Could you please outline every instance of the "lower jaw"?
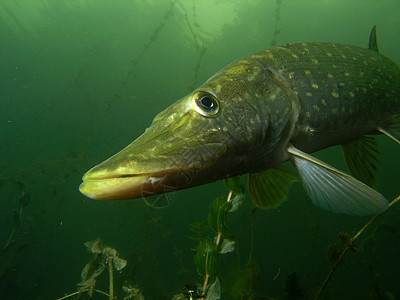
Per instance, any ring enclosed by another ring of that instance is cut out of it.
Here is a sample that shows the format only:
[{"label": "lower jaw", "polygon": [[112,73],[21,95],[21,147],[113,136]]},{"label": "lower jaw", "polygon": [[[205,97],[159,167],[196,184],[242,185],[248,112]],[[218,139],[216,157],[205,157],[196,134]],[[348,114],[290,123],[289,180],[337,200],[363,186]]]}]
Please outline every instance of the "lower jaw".
[{"label": "lower jaw", "polygon": [[87,180],[82,183],[79,188],[80,192],[86,196],[93,199],[100,200],[120,200],[140,198],[153,194],[157,192],[155,189],[147,191],[145,187],[148,185],[145,183],[149,181],[149,175],[143,176],[136,176],[132,177],[116,178]]},{"label": "lower jaw", "polygon": [[85,174],[85,179],[79,187],[81,193],[90,198],[98,200],[121,200],[143,198],[158,194],[162,194],[203,184],[215,181],[227,177],[225,176],[217,176],[221,169],[217,166],[213,168],[205,170],[194,170],[172,169],[151,173],[145,173],[133,176],[112,178],[92,179]]}]

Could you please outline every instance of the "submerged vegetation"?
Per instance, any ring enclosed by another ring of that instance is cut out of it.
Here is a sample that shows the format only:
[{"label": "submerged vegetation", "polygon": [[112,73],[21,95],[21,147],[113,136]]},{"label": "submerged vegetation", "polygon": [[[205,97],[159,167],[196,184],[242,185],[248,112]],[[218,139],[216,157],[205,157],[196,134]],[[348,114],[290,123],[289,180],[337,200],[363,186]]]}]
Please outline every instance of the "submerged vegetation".
[{"label": "submerged vegetation", "polygon": [[[347,251],[350,250],[356,253],[360,253],[360,249],[355,244],[355,240],[374,222],[383,214],[377,214],[370,219],[353,237],[350,237],[348,233],[340,233],[339,236],[341,240],[345,245],[341,251],[337,252],[335,246],[329,246],[328,256],[334,259],[334,265],[321,286],[321,287],[316,295],[315,300],[319,299],[321,295],[325,289],[336,270],[343,262],[343,258]],[[389,208],[396,204],[400,199],[400,195],[393,200],[389,204]]]},{"label": "submerged vegetation", "polygon": [[[86,264],[81,273],[81,277],[82,281],[77,284],[78,291],[57,299],[60,300],[66,299],[87,292],[91,298],[95,292],[107,296],[110,300],[115,299],[114,292],[114,273],[113,269],[120,271],[126,266],[127,261],[119,257],[116,250],[112,248],[103,246],[103,242],[99,239],[86,242],[85,245],[87,249],[92,255],[90,261]],[[130,299],[137,300],[142,300],[144,298],[139,289],[128,283],[122,286],[123,292],[127,295],[122,299],[126,300]],[[102,274],[105,269],[108,269],[109,279],[109,289],[108,293],[96,288],[97,277]]]},{"label": "submerged vegetation", "polygon": [[[222,291],[226,289],[229,299],[273,299],[266,291],[260,293],[260,272],[259,265],[252,257],[254,242],[254,227],[251,233],[252,240],[247,263],[236,275],[235,281],[226,286],[226,280],[222,285],[219,278],[220,270],[218,263],[220,255],[235,252],[236,242],[227,226],[226,217],[240,207],[245,197],[245,189],[240,177],[236,177],[225,180],[225,184],[229,191],[227,198],[218,197],[210,205],[208,217],[208,224],[198,222],[191,225],[190,229],[195,235],[191,239],[199,242],[194,255],[194,264],[198,274],[203,278],[203,282],[192,285],[182,285],[184,291],[171,297],[174,300],[190,299],[215,300],[224,298]],[[105,246],[99,238],[85,243],[86,249],[93,255],[81,272],[82,281],[78,283],[78,290],[57,300],[78,296],[82,293],[87,293],[91,298],[96,293],[103,294],[110,299],[117,299],[114,289],[114,275],[113,268],[120,272],[127,265],[127,261],[119,257],[115,249]],[[361,250],[355,244],[356,239],[383,214],[378,214],[372,217],[352,238],[348,233],[342,232],[338,236],[345,245],[340,252],[335,244],[328,245],[328,256],[335,264],[312,299],[319,300],[338,267],[344,264],[344,257],[348,249],[358,254]],[[313,292],[306,292],[299,282],[297,271],[286,276],[284,292],[288,299],[295,300],[308,299]],[[123,299],[145,300],[140,288],[126,281],[121,290],[125,294]],[[96,288],[96,279],[106,268],[109,272],[109,289],[108,293]],[[394,296],[381,285],[377,285],[372,294],[380,299],[394,299]],[[400,195],[388,204],[390,208],[400,200]],[[252,217],[258,208],[254,207],[251,211]],[[280,269],[273,279],[274,281],[279,275]]]},{"label": "submerged vegetation", "polygon": [[[289,6],[287,1],[204,1],[188,0],[144,1],[138,0],[115,2],[83,0],[57,2],[43,0],[27,5],[6,0],[0,6],[0,32],[3,42],[0,55],[9,58],[1,64],[3,70],[0,113],[2,117],[0,147],[3,159],[0,177],[1,246],[0,253],[0,298],[51,299],[68,292],[74,292],[59,299],[208,299],[315,299],[353,297],[355,293],[377,299],[394,299],[399,297],[397,269],[399,262],[396,254],[400,248],[397,196],[384,217],[375,216],[354,235],[353,230],[367,220],[331,215],[312,207],[298,189],[294,191],[287,202],[276,208],[263,211],[252,206],[240,180],[233,179],[226,182],[228,193],[218,185],[172,195],[168,209],[153,209],[140,202],[102,203],[84,199],[76,189],[84,170],[124,144],[149,124],[154,113],[196,86],[226,63],[257,50],[285,42],[311,39],[344,41],[364,45],[354,32],[348,33],[349,23],[339,19],[329,19],[325,26],[324,18],[342,15],[345,8],[333,1],[310,1],[310,6]],[[383,19],[377,20],[375,3],[371,1],[371,9],[366,3],[361,16],[370,14],[371,18],[363,19],[367,31],[374,21],[385,22],[386,34],[398,23],[397,9],[393,9],[393,22],[385,13]],[[385,180],[398,174],[399,163],[394,151],[381,151],[388,159],[384,163]],[[118,248],[104,246],[100,239],[84,243],[90,255],[88,262],[81,243],[98,236]],[[382,182],[381,187],[388,196],[398,193],[397,188]],[[348,232],[339,235],[340,244],[332,244],[340,230]],[[349,13],[360,16],[358,3]],[[311,16],[320,15],[316,7],[322,11],[320,18],[309,22]],[[333,35],[331,25],[336,23],[338,35]],[[397,54],[396,47],[384,50]],[[331,151],[321,155],[336,157]],[[334,263],[330,271],[329,260]],[[351,257],[348,252],[358,253]]]}]

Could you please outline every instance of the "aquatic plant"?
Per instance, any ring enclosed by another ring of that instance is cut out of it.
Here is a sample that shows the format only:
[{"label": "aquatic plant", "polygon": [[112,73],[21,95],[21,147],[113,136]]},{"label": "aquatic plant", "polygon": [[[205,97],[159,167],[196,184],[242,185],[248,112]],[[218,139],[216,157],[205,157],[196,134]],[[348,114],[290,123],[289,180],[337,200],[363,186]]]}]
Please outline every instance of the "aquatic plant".
[{"label": "aquatic plant", "polygon": [[[317,300],[320,298],[326,287],[333,276],[337,269],[343,262],[343,258],[349,249],[357,253],[359,252],[359,248],[355,245],[354,241],[373,223],[384,213],[380,213],[373,216],[353,237],[346,233],[340,233],[339,237],[345,245],[343,249],[335,254],[337,258],[334,265],[331,269],[329,273],[318,291],[314,299]],[[400,195],[389,203],[388,209],[398,202],[400,199]],[[332,258],[332,246],[330,246],[330,255]]]},{"label": "aquatic plant", "polygon": [[128,295],[124,297],[123,300],[131,300],[129,299],[136,300],[144,300],[144,297],[139,288],[135,287],[131,284],[127,283],[127,284],[123,286],[123,291]]},{"label": "aquatic plant", "polygon": [[25,190],[25,186],[22,182],[18,181],[14,182],[20,192],[20,194],[18,198],[18,209],[14,211],[13,216],[14,227],[13,228],[10,234],[8,239],[0,253],[0,255],[4,255],[15,242],[14,236],[17,230],[20,226],[22,221],[22,217],[24,208],[29,204],[30,198],[30,194]]},{"label": "aquatic plant", "polygon": [[204,277],[204,280],[202,288],[202,294],[207,295],[206,299],[220,299],[220,282],[218,276],[218,270],[217,261],[218,255],[233,252],[235,249],[235,241],[233,240],[227,227],[225,221],[228,214],[236,210],[241,204],[244,198],[244,189],[242,185],[240,185],[239,178],[237,177],[225,180],[225,184],[229,190],[229,193],[226,199],[219,197],[214,200],[210,206],[208,218],[208,224],[216,235],[212,239],[209,237],[200,242],[195,257],[195,263],[198,274]]},{"label": "aquatic plant", "polygon": [[[103,246],[101,239],[95,239],[97,240],[85,242],[86,249],[92,254],[90,261],[86,264],[81,273],[81,277],[82,281],[78,283],[78,291],[57,299],[59,300],[66,299],[84,292],[87,292],[91,298],[95,292],[108,296],[110,300],[114,299],[114,274],[113,269],[120,271],[127,265],[127,261],[119,257],[116,250],[107,246]],[[108,267],[109,273],[109,292],[107,293],[96,288],[96,278]],[[123,290],[128,294],[124,299],[143,299],[139,290],[130,285],[123,286]]]},{"label": "aquatic plant", "polygon": [[120,85],[118,92],[114,95],[116,99],[117,98],[121,97],[120,93],[124,87],[125,87],[129,80],[134,74],[137,64],[141,61],[145,54],[149,49],[152,44],[157,40],[161,32],[164,28],[168,20],[173,14],[173,10],[178,0],[173,0],[168,7],[164,14],[164,16],[149,37],[147,42],[143,46],[141,51],[136,57],[131,60],[129,70],[125,78]]},{"label": "aquatic plant", "polygon": [[273,38],[270,46],[276,46],[277,44],[277,40],[278,36],[281,31],[281,28],[279,28],[280,18],[281,18],[280,9],[282,1],[283,0],[276,0],[276,5],[275,18],[274,25]]},{"label": "aquatic plant", "polygon": [[304,289],[300,286],[296,272],[292,272],[294,273],[288,275],[285,282],[285,292],[288,298],[292,300],[297,300],[306,299],[306,294]]},{"label": "aquatic plant", "polygon": [[[187,299],[205,299],[209,300],[220,299],[221,293],[221,287],[219,278],[218,259],[219,255],[229,253],[235,251],[235,243],[226,225],[226,218],[229,213],[233,212],[239,208],[244,198],[244,185],[240,183],[240,178],[236,177],[225,180],[225,184],[229,192],[227,198],[218,197],[210,204],[208,218],[208,227],[202,222],[198,222],[192,225],[190,229],[197,235],[189,238],[199,241],[194,258],[194,262],[198,274],[203,277],[203,282],[199,288],[186,286],[186,291],[177,295],[173,296],[172,300]],[[212,233],[206,235],[209,227]]]},{"label": "aquatic plant", "polygon": [[207,48],[197,32],[200,27],[199,23],[197,22],[196,1],[194,0],[192,2],[192,18],[190,18],[194,21],[191,23],[187,12],[185,12],[185,16],[187,27],[192,37],[193,43],[193,45],[197,53],[197,58],[196,63],[194,69],[194,76],[192,86],[191,84],[191,89],[193,89],[197,86],[199,77],[200,66],[203,58],[207,51]]}]

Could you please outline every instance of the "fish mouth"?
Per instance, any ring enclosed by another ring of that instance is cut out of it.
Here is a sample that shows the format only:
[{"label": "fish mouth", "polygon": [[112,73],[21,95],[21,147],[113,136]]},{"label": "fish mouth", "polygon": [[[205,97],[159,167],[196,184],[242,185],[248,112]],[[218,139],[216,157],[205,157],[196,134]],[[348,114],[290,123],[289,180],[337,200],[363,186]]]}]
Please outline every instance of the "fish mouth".
[{"label": "fish mouth", "polygon": [[166,193],[214,181],[226,176],[220,172],[225,168],[221,165],[221,158],[226,152],[226,145],[219,143],[209,143],[182,150],[177,154],[162,158],[145,152],[138,154],[135,148],[131,150],[129,146],[110,158],[89,170],[82,178],[83,181],[79,187],[81,193],[90,198],[98,200],[122,200],[140,198],[145,198],[153,195]]},{"label": "fish mouth", "polygon": [[[79,191],[87,197],[98,200],[123,200],[128,199],[143,198],[157,194],[172,192],[176,190],[175,185],[172,181],[176,181],[178,171],[172,169],[158,172],[135,174],[110,174],[103,176],[90,175],[92,174],[89,170],[82,178],[83,181],[79,187]],[[171,179],[175,176],[174,180]]]}]

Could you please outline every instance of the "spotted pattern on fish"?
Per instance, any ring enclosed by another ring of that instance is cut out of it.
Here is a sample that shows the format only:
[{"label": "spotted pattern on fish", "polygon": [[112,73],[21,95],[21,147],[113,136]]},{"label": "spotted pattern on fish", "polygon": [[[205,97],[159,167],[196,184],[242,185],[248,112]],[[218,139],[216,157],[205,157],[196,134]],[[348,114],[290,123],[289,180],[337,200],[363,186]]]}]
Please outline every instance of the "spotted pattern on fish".
[{"label": "spotted pattern on fish", "polygon": [[[310,197],[324,208],[329,208],[337,199],[341,198],[333,211],[358,214],[381,213],[387,206],[387,202],[382,195],[354,181],[346,175],[335,175],[306,155],[334,145],[360,140],[363,135],[383,130],[381,124],[397,121],[400,114],[400,71],[394,62],[377,51],[376,39],[370,39],[371,50],[337,43],[295,43],[271,48],[240,59],[227,66],[213,76],[202,85],[157,115],[148,129],[132,143],[115,155],[88,171],[84,176],[80,191],[91,198],[100,199],[124,199],[144,197],[169,191],[204,184],[232,176],[249,173],[252,180],[252,196],[256,195],[259,206],[265,207],[255,191],[261,184],[255,184],[257,175],[268,171],[291,159],[301,171],[303,182],[314,191],[325,189],[312,181],[322,175],[328,181],[336,178],[329,187],[330,193],[327,199],[312,192]],[[340,197],[350,190],[357,196],[361,187],[364,197]],[[356,209],[347,209],[349,200]],[[347,181],[346,188],[341,189]],[[360,200],[362,204],[353,203]],[[206,95],[203,99],[198,95]]]},{"label": "spotted pattern on fish", "polygon": [[[290,87],[297,96],[301,104],[301,111],[298,122],[298,128],[313,128],[315,134],[311,137],[302,134],[301,130],[294,139],[305,151],[312,152],[334,144],[346,143],[345,135],[349,141],[356,135],[360,136],[376,128],[378,122],[393,116],[393,112],[400,113],[400,70],[393,61],[381,54],[368,49],[336,43],[295,43],[266,49],[242,59],[242,65],[256,62],[275,70],[287,81]],[[254,72],[248,80],[256,78]],[[259,68],[256,72],[263,72]]]}]

